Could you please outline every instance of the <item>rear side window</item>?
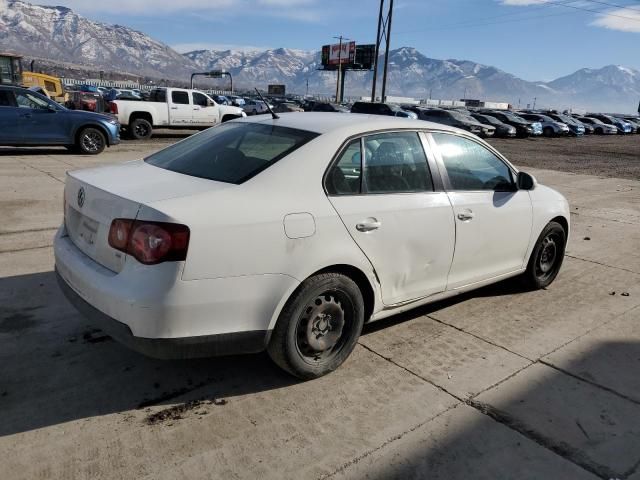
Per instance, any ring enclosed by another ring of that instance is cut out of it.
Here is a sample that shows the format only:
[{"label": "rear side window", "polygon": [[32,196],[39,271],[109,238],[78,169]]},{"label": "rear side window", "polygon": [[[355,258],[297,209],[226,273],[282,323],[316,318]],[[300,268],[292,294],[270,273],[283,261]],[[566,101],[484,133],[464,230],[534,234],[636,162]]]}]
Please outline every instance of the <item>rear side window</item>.
[{"label": "rear side window", "polygon": [[0,107],[15,107],[15,100],[12,92],[5,90],[0,90]]},{"label": "rear side window", "polygon": [[318,136],[317,133],[290,128],[249,123],[227,123],[188,138],[146,158],[146,162],[152,165],[182,174],[228,183],[240,184],[250,179]]},{"label": "rear side window", "polygon": [[326,184],[327,190],[330,195],[353,195],[361,193],[361,175],[362,169],[361,146],[361,139],[356,139],[349,143],[347,147],[342,152],[337,162],[330,170],[326,178]]},{"label": "rear side window", "polygon": [[190,103],[189,100],[189,96],[188,92],[174,91],[172,93],[172,103],[177,104],[183,104],[187,105]]},{"label": "rear side window", "polygon": [[364,184],[367,193],[402,193],[432,191],[434,190],[431,174],[428,168],[426,156],[417,132],[396,132],[367,136],[364,140],[365,151]]}]

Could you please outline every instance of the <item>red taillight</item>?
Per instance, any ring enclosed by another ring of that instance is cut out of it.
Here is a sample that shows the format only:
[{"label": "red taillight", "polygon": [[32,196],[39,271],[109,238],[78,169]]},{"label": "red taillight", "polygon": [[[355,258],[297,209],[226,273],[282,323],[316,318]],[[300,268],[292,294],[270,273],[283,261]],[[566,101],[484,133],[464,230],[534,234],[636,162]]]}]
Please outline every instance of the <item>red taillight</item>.
[{"label": "red taillight", "polygon": [[110,113],[116,115],[119,113],[118,110],[118,105],[113,102],[111,102],[109,103]]},{"label": "red taillight", "polygon": [[136,221],[128,219],[114,219],[111,225],[108,237],[108,243],[113,248],[131,255],[141,263],[149,265],[161,263],[167,261],[182,261],[186,259],[190,232],[187,226],[179,224],[145,221]]}]

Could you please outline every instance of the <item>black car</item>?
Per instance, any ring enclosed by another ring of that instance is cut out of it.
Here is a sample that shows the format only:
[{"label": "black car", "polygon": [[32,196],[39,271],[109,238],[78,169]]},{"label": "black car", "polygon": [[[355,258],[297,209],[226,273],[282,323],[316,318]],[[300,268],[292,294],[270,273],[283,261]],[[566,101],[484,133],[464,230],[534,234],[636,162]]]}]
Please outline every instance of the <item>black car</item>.
[{"label": "black car", "polygon": [[437,108],[418,108],[418,118],[422,120],[448,125],[463,129],[480,136],[493,136],[495,130],[493,126],[484,125],[468,115],[466,111],[448,110]]},{"label": "black car", "polygon": [[349,109],[339,104],[327,102],[317,102],[311,109],[310,111],[317,112],[323,112],[344,113],[349,113]]},{"label": "black car", "polygon": [[471,117],[472,117],[482,124],[491,126],[495,127],[494,137],[498,137],[505,138],[515,137],[517,133],[516,128],[501,121],[494,117],[487,115],[476,113],[471,113]]},{"label": "black car", "polygon": [[380,115],[394,116],[398,116],[398,112],[404,112],[401,108],[395,105],[377,102],[355,102],[351,108],[351,113],[369,114]]},{"label": "black car", "polygon": [[510,112],[489,110],[480,110],[479,113],[493,117],[508,125],[515,127],[516,131],[516,136],[519,138],[526,138],[534,134],[534,130],[531,123]]}]

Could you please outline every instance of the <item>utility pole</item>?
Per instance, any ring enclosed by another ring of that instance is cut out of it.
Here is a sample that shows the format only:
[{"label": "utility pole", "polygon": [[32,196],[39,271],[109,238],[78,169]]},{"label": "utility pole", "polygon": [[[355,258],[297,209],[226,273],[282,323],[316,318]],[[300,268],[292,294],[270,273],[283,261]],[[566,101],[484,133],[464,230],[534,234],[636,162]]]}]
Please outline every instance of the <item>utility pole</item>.
[{"label": "utility pole", "polygon": [[531,109],[535,110],[536,107],[537,97],[534,97],[533,108]]},{"label": "utility pole", "polygon": [[306,96],[308,96],[309,92],[309,79],[307,76],[306,81]]},{"label": "utility pole", "polygon": [[340,36],[334,36],[333,38],[339,39],[339,44],[338,67],[338,72],[336,88],[336,94],[335,99],[336,103],[340,103],[341,92],[342,64],[342,46],[343,40],[347,41],[351,39],[343,37],[341,34]]},{"label": "utility pole", "polygon": [[380,46],[383,40],[385,41],[385,53],[381,99],[384,103],[386,95],[386,84],[388,68],[388,60],[390,44],[393,4],[393,0],[390,0],[388,12],[384,16],[385,4],[385,0],[380,0],[380,4],[376,42],[375,56],[374,60],[373,79],[371,102],[376,102],[376,90],[377,84],[378,62],[380,51]]}]

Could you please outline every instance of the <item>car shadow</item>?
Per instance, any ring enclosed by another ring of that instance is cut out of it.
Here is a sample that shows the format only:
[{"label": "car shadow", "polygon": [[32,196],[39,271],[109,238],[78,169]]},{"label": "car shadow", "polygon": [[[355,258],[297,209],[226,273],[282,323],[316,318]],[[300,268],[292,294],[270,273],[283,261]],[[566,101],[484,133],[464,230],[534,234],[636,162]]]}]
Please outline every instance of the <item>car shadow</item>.
[{"label": "car shadow", "polygon": [[[0,437],[81,419],[166,405],[184,404],[195,399],[204,399],[212,401],[286,387],[300,382],[273,364],[266,353],[231,357],[171,361],[151,359],[125,348],[91,325],[68,303],[59,289],[54,272],[0,278]],[[364,335],[463,301],[474,296],[510,295],[522,290],[511,281],[498,284],[386,319],[365,327]]]},{"label": "car shadow", "polygon": [[0,147],[0,156],[30,156],[53,155],[73,155],[73,153],[64,147]]},{"label": "car shadow", "polygon": [[81,419],[189,401],[198,398],[212,401],[284,387],[299,381],[277,368],[265,354],[206,359],[171,361],[155,360],[130,351],[87,323],[66,300],[59,289],[53,271],[0,279],[0,437]]},{"label": "car shadow", "polygon": [[512,278],[493,284],[443,300],[414,308],[408,311],[394,315],[390,317],[364,325],[363,335],[367,335],[416,318],[422,316],[429,315],[435,312],[466,301],[473,298],[486,297],[496,297],[520,294],[529,292],[530,288],[519,278]]}]

